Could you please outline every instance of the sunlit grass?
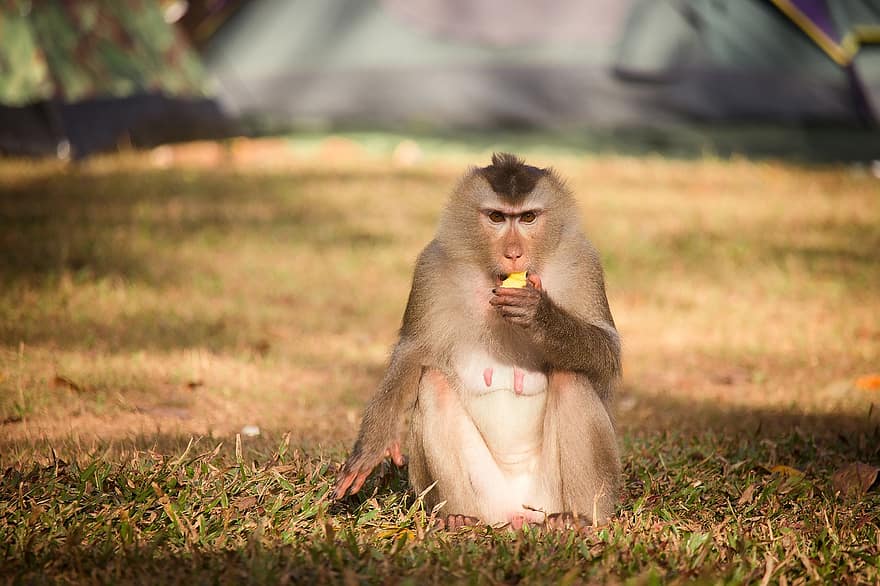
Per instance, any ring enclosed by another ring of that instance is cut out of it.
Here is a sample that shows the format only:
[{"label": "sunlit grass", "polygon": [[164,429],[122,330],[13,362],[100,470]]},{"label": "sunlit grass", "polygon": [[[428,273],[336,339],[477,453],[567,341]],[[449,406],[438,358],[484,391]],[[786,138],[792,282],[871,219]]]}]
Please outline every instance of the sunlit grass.
[{"label": "sunlit grass", "polygon": [[[0,462],[6,470],[0,490],[1,575],[80,582],[381,580],[506,582],[662,581],[718,578],[725,582],[840,581],[869,584],[880,579],[880,503],[875,489],[856,501],[835,497],[829,477],[848,461],[880,461],[878,394],[853,386],[857,377],[880,369],[880,181],[854,167],[815,168],[708,158],[690,161],[586,155],[575,150],[526,148],[532,162],[557,166],[579,198],[585,227],[602,252],[612,310],[623,338],[625,376],[616,411],[624,449],[626,496],[613,523],[586,537],[533,531],[520,536],[481,528],[456,535],[434,533],[402,476],[393,473],[350,502],[332,506],[323,496],[356,430],[360,410],[379,378],[400,321],[415,257],[433,233],[440,207],[466,164],[487,162],[489,154],[431,146],[407,164],[389,156],[390,148],[334,139],[319,142],[249,141],[107,157],[70,167],[48,162],[0,161]],[[247,424],[260,426],[260,437],[235,437]],[[770,471],[778,463],[804,472],[794,477]]]}]

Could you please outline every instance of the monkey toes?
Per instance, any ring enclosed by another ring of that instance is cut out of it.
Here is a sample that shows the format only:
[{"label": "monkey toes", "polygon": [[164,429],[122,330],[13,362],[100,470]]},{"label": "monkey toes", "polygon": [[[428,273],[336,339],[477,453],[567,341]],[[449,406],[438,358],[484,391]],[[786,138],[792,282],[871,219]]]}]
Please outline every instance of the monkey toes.
[{"label": "monkey toes", "polygon": [[587,518],[571,513],[554,513],[547,516],[544,522],[544,527],[554,530],[573,530],[581,534],[590,533],[593,529],[593,524]]},{"label": "monkey toes", "polygon": [[[594,528],[593,524],[586,518],[572,513],[555,513],[546,516],[544,523],[530,523],[523,518],[517,517],[510,522],[502,526],[514,531],[520,531],[527,526],[540,527],[555,531],[574,531],[582,535],[592,532]],[[461,528],[478,525],[482,522],[476,517],[457,514],[450,514],[435,519],[433,526],[438,530],[454,531]]]},{"label": "monkey toes", "polygon": [[475,517],[464,515],[449,514],[444,517],[437,518],[434,522],[434,529],[453,531],[463,527],[479,525],[481,521]]}]

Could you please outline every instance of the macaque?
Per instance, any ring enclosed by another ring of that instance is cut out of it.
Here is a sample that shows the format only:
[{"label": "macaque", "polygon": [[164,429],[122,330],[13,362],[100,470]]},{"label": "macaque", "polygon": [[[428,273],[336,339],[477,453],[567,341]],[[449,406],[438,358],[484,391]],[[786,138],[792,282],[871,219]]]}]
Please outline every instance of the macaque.
[{"label": "macaque", "polygon": [[462,178],[443,211],[437,233],[418,258],[398,340],[379,389],[366,406],[357,442],[339,473],[332,497],[338,499],[358,492],[373,469],[387,457],[400,467],[408,454],[410,484],[417,494],[436,483],[424,496],[428,509],[445,502],[436,524],[450,529],[478,523],[518,528],[525,524],[546,524],[552,527],[579,527],[607,522],[615,506],[621,466],[609,403],[621,372],[620,342],[607,301],[599,255],[580,229],[579,214],[572,193],[552,170],[533,167],[511,154],[494,154],[491,166],[472,169]]}]

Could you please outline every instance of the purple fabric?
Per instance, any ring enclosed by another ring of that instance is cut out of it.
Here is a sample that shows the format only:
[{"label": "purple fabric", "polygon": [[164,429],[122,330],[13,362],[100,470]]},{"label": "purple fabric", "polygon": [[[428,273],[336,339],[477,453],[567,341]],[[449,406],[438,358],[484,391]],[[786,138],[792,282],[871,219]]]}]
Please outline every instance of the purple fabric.
[{"label": "purple fabric", "polygon": [[836,30],[831,19],[826,0],[791,0],[791,4],[798,8],[801,12],[829,37],[836,42],[840,40]]}]

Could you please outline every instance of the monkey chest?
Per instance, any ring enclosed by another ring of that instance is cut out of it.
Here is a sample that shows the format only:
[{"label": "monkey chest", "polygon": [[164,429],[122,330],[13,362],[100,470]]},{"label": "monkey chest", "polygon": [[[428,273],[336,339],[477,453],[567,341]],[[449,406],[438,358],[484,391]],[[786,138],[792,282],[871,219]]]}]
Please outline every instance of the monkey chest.
[{"label": "monkey chest", "polygon": [[482,352],[477,351],[462,354],[457,361],[456,368],[462,401],[468,413],[498,463],[506,467],[517,468],[529,461],[540,451],[543,438],[543,424],[547,398],[548,379],[545,373],[524,368],[499,361]]}]

